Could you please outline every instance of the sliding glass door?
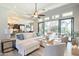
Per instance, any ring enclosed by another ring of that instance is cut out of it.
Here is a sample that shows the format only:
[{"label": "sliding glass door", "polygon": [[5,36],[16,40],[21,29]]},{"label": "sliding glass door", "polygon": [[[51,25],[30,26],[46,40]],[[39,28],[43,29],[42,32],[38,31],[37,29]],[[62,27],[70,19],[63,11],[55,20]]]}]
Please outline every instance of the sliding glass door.
[{"label": "sliding glass door", "polygon": [[59,25],[60,29],[59,29],[61,34],[63,34],[69,37],[69,41],[71,41],[71,37],[72,39],[74,35],[73,34],[74,31],[73,24],[74,23],[73,18],[68,18],[70,19],[63,19],[59,21],[59,22],[60,27]]},{"label": "sliding glass door", "polygon": [[58,33],[58,21],[47,21],[49,22],[45,22],[44,34],[45,34],[50,31]]},{"label": "sliding glass door", "polygon": [[74,33],[73,35],[74,29],[74,18],[67,18],[65,19],[61,19],[53,21],[51,21],[43,22],[39,23],[39,28],[38,29],[39,35],[43,35],[47,34],[47,32],[51,31],[59,34],[59,35],[63,34],[69,37],[69,41],[71,41],[71,38],[74,38]]}]

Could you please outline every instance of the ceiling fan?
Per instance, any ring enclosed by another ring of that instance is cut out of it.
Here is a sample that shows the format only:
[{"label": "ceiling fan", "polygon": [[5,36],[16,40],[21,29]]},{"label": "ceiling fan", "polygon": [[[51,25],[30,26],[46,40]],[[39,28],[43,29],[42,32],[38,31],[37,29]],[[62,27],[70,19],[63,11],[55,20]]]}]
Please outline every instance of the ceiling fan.
[{"label": "ceiling fan", "polygon": [[37,3],[35,3],[34,10],[35,11],[31,14],[26,14],[24,15],[28,17],[26,18],[34,19],[38,19],[39,17],[39,19],[43,16],[45,16],[43,13],[45,9],[39,10],[38,9]]},{"label": "ceiling fan", "polygon": [[38,12],[37,3],[35,3],[35,10],[33,14],[33,17],[36,18],[40,18],[41,16],[45,16],[45,15]]}]

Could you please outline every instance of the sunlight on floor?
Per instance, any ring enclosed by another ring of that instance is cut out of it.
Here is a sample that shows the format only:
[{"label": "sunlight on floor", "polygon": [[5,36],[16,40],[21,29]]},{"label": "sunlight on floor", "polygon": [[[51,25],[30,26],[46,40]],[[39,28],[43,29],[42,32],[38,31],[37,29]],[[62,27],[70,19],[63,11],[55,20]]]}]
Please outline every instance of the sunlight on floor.
[{"label": "sunlight on floor", "polygon": [[68,42],[66,50],[64,55],[67,56],[72,56],[71,52],[72,46],[71,42]]}]

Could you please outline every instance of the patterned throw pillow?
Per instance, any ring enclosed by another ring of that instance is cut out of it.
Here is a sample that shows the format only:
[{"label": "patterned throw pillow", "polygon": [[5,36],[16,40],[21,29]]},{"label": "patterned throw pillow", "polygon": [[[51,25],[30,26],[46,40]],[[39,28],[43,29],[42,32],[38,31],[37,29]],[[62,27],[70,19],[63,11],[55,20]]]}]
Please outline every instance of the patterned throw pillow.
[{"label": "patterned throw pillow", "polygon": [[17,39],[22,40],[24,40],[24,38],[23,34],[18,34],[20,35],[16,35]]}]

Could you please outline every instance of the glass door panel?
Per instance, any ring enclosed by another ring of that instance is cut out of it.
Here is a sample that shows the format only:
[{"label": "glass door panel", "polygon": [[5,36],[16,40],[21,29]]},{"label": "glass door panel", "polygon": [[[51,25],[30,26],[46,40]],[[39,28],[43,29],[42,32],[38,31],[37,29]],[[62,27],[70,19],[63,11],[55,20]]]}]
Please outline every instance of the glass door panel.
[{"label": "glass door panel", "polygon": [[69,20],[62,20],[61,23],[61,35],[62,33],[68,36],[71,36],[71,19],[67,19]]},{"label": "glass door panel", "polygon": [[60,25],[61,23],[60,28],[61,26],[60,30],[61,34],[63,34],[69,37],[69,41],[71,41],[73,29],[73,24],[72,19],[66,19],[64,20],[60,20]]},{"label": "glass door panel", "polygon": [[46,33],[50,31],[58,33],[58,21],[48,21],[50,22],[45,22],[45,29],[44,27],[45,32],[43,33],[48,34]]},{"label": "glass door panel", "polygon": [[44,34],[44,23],[39,23],[38,28],[39,28],[38,31],[39,34],[38,35],[40,36]]}]

